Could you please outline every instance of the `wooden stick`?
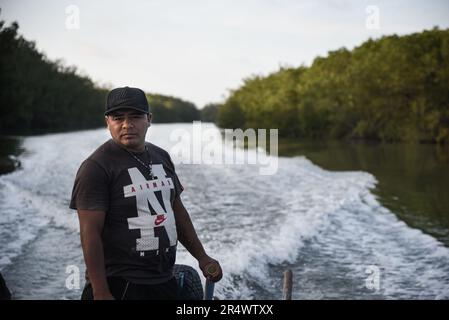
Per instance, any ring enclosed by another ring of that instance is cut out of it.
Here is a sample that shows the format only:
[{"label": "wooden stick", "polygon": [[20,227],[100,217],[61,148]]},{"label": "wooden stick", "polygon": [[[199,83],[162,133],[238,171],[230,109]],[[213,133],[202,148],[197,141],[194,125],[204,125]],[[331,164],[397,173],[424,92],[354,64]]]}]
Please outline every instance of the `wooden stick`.
[{"label": "wooden stick", "polygon": [[215,283],[213,282],[208,279],[206,279],[206,281],[204,291],[204,300],[213,300],[214,286]]},{"label": "wooden stick", "polygon": [[291,300],[292,298],[292,272],[289,268],[288,270],[284,271],[283,286],[283,300]]}]

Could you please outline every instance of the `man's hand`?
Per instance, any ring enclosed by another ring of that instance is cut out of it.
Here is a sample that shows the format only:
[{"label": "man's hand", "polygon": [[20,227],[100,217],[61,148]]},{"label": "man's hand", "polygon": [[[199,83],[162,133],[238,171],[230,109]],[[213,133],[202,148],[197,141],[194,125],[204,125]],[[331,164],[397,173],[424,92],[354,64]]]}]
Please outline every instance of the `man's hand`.
[{"label": "man's hand", "polygon": [[206,255],[199,259],[199,266],[202,271],[204,276],[208,279],[214,282],[217,282],[221,280],[222,276],[222,270],[220,265],[218,261]]}]

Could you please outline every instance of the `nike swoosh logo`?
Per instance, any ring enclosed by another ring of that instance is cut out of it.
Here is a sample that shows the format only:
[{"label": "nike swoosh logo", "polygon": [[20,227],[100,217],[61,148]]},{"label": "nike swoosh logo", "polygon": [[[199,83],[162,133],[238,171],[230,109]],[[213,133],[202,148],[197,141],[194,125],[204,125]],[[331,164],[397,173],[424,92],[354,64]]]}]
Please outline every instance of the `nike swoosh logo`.
[{"label": "nike swoosh logo", "polygon": [[155,225],[159,225],[167,219],[168,218],[164,215],[158,215],[155,221]]}]

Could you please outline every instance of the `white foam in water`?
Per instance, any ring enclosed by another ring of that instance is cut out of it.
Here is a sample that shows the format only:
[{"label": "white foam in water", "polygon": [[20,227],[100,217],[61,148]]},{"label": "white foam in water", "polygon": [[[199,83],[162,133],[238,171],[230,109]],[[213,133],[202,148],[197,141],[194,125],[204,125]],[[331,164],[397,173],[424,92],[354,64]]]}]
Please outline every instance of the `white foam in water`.
[{"label": "white foam in water", "polygon": [[[24,139],[23,146],[26,152],[19,157],[22,165],[21,169],[0,177],[0,209],[2,213],[0,223],[1,227],[0,238],[2,245],[0,249],[0,269],[11,263],[11,259],[20,254],[24,245],[36,238],[40,229],[50,222],[60,227],[64,227],[77,231],[79,228],[75,213],[67,207],[75,173],[82,160],[97,147],[97,141],[91,139],[93,132],[88,132],[88,139],[84,139],[86,132],[48,135],[32,137]],[[105,130],[98,130],[93,133],[105,139]]]},{"label": "white foam in water", "polygon": [[[263,287],[274,287],[268,271],[270,266],[298,262],[305,239],[313,242],[316,238],[322,245],[316,250],[328,251],[346,271],[342,274],[318,265],[316,271],[326,276],[334,272],[337,277],[349,277],[356,287],[347,287],[343,296],[337,292],[323,292],[316,297],[345,298],[359,299],[365,293],[369,299],[371,293],[366,289],[367,268],[372,265],[379,266],[381,283],[378,298],[443,298],[449,295],[449,250],[432,237],[409,227],[380,204],[370,192],[377,182],[372,175],[362,172],[331,172],[323,170],[304,158],[280,159],[279,172],[275,176],[265,177],[257,175],[254,168],[234,166],[213,168],[221,174],[203,166],[180,166],[180,172],[189,175],[192,170],[201,171],[209,170],[210,178],[203,174],[202,179],[209,193],[215,195],[208,206],[201,206],[193,197],[189,197],[187,202],[194,203],[194,207],[207,212],[218,211],[220,216],[215,216],[211,219],[204,219],[205,223],[220,226],[214,229],[218,241],[206,245],[222,263],[226,278],[216,286],[221,298],[257,298],[258,292],[247,286],[244,281],[236,282],[239,277],[251,276]],[[340,225],[342,229],[329,236],[328,230],[335,225]],[[300,292],[303,298],[314,298],[314,292]],[[249,217],[253,218],[252,225],[243,223]],[[274,294],[273,299],[281,296],[281,292]],[[202,212],[191,212],[201,217]],[[232,220],[240,222],[235,225]]]},{"label": "white foam in water", "polygon": [[[314,236],[329,223],[330,215],[342,206],[342,200],[347,196],[348,191],[341,187],[345,182],[349,185],[356,184],[355,189],[362,190],[372,185],[373,181],[372,177],[363,173],[332,173],[319,169],[304,158],[298,158],[292,161],[288,159],[282,160],[279,174],[268,179],[258,176],[253,176],[248,180],[239,183],[237,178],[234,188],[253,186],[255,191],[254,195],[259,203],[258,212],[250,211],[242,213],[254,220],[264,221],[254,230],[252,225],[247,228],[238,225],[234,233],[229,234],[231,243],[228,247],[224,248],[225,252],[221,257],[225,269],[229,274],[234,276],[248,273],[263,285],[271,285],[267,269],[269,264],[293,263],[297,258],[304,239],[308,239]],[[231,292],[233,298],[258,298],[249,288],[238,288],[240,292]],[[232,280],[225,280],[223,286],[232,285]],[[234,178],[228,174],[226,178]],[[264,194],[258,195],[259,191]]]},{"label": "white foam in water", "polygon": [[[449,250],[435,239],[419,230],[408,227],[404,222],[400,221],[386,209],[380,206],[371,193],[363,193],[358,201],[347,202],[343,207],[341,217],[348,219],[348,214],[360,213],[366,215],[363,220],[351,219],[353,223],[349,231],[355,240],[359,239],[366,243],[364,249],[371,265],[377,265],[381,272],[380,277],[381,281],[380,292],[387,298],[396,298],[445,299],[449,298]],[[345,260],[356,270],[361,271],[359,266],[353,263],[358,260],[354,255],[354,251],[349,250]]]},{"label": "white foam in water", "polygon": [[0,224],[1,228],[0,235],[0,271],[7,265],[11,264],[11,260],[20,254],[22,247],[34,239],[37,235],[38,231],[48,223],[48,219],[35,215],[35,209],[31,203],[25,199],[20,189],[5,179],[0,179],[0,213]]},{"label": "white foam in water", "polygon": [[[301,285],[312,289],[301,292],[301,298],[350,298],[371,297],[365,286],[366,266],[374,265],[380,268],[380,287],[376,297],[385,298],[449,299],[449,250],[432,237],[408,226],[380,204],[370,191],[377,182],[372,175],[362,172],[329,172],[318,167],[303,157],[291,158],[279,158],[279,171],[273,176],[260,176],[257,165],[177,165],[178,174],[184,187],[183,200],[207,251],[221,262],[224,272],[224,279],[216,285],[215,295],[222,299],[246,299],[259,298],[262,292],[257,286],[263,288],[264,297],[280,300],[281,292],[276,292],[279,280],[272,277],[273,267],[289,264],[297,269],[301,277],[293,288]],[[24,246],[37,237],[43,228],[64,228],[77,242],[78,221],[75,212],[68,208],[74,176],[81,162],[110,136],[106,129],[25,138],[26,153],[20,156],[23,169],[0,177],[0,242],[0,270],[14,262],[14,258],[21,253]],[[184,124],[162,125],[156,124],[151,127],[148,137],[150,141],[168,150],[174,144],[168,139],[172,130],[182,127],[190,131],[190,125]],[[199,271],[197,263],[182,247],[178,254],[177,262],[192,265]],[[48,292],[48,298],[73,297],[62,289],[60,293]],[[343,278],[348,287],[342,289],[339,282],[331,283],[337,278]],[[74,262],[61,258],[61,270]],[[321,283],[309,275],[314,273],[320,275]]]}]

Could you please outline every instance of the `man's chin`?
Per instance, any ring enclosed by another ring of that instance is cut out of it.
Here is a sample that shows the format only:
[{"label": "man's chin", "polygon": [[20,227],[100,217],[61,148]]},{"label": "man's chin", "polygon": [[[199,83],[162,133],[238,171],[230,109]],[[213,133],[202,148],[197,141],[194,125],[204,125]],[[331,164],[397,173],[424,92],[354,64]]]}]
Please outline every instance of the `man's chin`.
[{"label": "man's chin", "polygon": [[122,138],[121,140],[121,144],[128,149],[140,149],[141,144],[138,138],[136,137],[132,137],[134,138]]},{"label": "man's chin", "polygon": [[126,135],[124,136],[123,136],[119,139],[123,142],[121,143],[137,143],[139,139],[138,138],[137,136],[133,135]]}]

